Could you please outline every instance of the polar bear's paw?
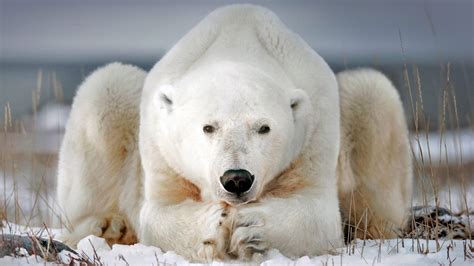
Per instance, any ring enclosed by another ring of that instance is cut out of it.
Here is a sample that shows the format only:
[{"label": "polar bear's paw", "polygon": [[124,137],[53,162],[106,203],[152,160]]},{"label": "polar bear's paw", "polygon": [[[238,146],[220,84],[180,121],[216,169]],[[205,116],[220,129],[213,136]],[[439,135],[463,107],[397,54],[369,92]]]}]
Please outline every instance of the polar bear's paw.
[{"label": "polar bear's paw", "polygon": [[78,223],[74,224],[73,230],[63,233],[60,239],[68,245],[75,247],[80,240],[89,235],[93,235],[104,238],[111,247],[114,244],[134,244],[138,242],[135,232],[129,224],[127,219],[123,216],[118,214],[109,214],[105,215],[101,215],[89,216],[83,219]]},{"label": "polar bear's paw", "polygon": [[206,221],[203,221],[204,229],[204,238],[197,251],[195,258],[200,261],[209,262],[216,259],[224,260],[224,259],[228,258],[227,251],[229,246],[232,227],[232,217],[234,216],[235,210],[225,203],[221,203],[217,205],[211,206],[208,210],[210,215],[206,217]]},{"label": "polar bear's paw", "polygon": [[131,227],[126,218],[120,215],[116,214],[111,214],[104,217],[101,221],[100,225],[100,229],[101,234],[97,235],[104,238],[111,247],[114,244],[134,244],[138,242],[138,240],[134,231]]},{"label": "polar bear's paw", "polygon": [[238,213],[235,217],[233,223],[233,231],[228,251],[229,254],[234,257],[241,260],[246,260],[259,261],[267,251],[269,247],[268,243],[265,240],[265,235],[264,231],[265,219],[260,213],[254,212],[244,213]]}]

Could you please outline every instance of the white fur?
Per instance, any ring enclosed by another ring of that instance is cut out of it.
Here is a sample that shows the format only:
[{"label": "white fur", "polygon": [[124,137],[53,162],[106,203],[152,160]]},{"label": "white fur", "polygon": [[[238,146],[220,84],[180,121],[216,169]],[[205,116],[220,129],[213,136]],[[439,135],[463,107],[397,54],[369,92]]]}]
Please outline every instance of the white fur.
[{"label": "white fur", "polygon": [[341,119],[342,123],[341,146],[338,165],[338,184],[340,204],[343,215],[353,224],[358,224],[358,238],[368,234],[372,238],[391,238],[396,237],[394,229],[403,227],[407,217],[407,212],[411,206],[412,186],[412,170],[411,153],[408,141],[408,132],[404,116],[402,104],[398,93],[390,81],[381,73],[371,69],[346,70],[337,75],[340,89]]},{"label": "white fur", "polygon": [[[184,176],[200,188],[205,204],[189,202],[183,208],[204,210],[218,203],[220,187],[217,182],[225,170],[239,168],[249,169],[255,173],[257,187],[254,195],[256,199],[266,183],[284,169],[299,155],[303,163],[303,174],[313,179],[317,186],[309,187],[287,199],[277,198],[260,199],[266,203],[242,206],[239,211],[245,220],[245,214],[261,216],[266,224],[258,234],[266,236],[264,240],[288,255],[319,254],[341,245],[341,227],[337,196],[335,170],[339,141],[339,113],[337,83],[334,75],[325,62],[300,38],[286,28],[274,14],[263,8],[247,5],[225,7],[213,12],[178,42],[173,48],[150,72],[146,79],[141,106],[140,149],[145,176],[145,197],[140,234],[145,243],[152,244],[193,257],[193,252],[201,248],[203,236],[200,230],[207,228],[207,224],[195,224],[200,220],[189,211],[184,213],[189,217],[182,217],[182,208],[170,208],[166,216],[161,215],[162,196],[155,189],[168,179],[170,171]],[[171,98],[177,110],[168,114],[165,107],[158,110],[156,105],[150,101],[163,84],[172,84],[176,87]],[[269,120],[274,129],[273,137],[247,136],[259,119]],[[299,119],[293,122],[291,106],[291,94],[297,89],[304,91],[301,110],[307,112],[295,114]],[[216,141],[209,142],[201,130],[203,124],[218,120],[222,128],[215,136]],[[243,159],[236,162],[227,159],[233,152]],[[249,228],[241,228],[249,238],[255,232]],[[232,146],[228,151],[224,151],[226,145]],[[318,116],[322,109],[326,115]],[[303,222],[305,230],[299,230]],[[178,219],[183,224],[175,224]],[[189,243],[186,248],[181,243]]]},{"label": "white fur", "polygon": [[[180,40],[153,68],[144,79],[144,71],[128,66],[113,64],[94,72],[79,89],[61,150],[58,179],[58,198],[74,228],[68,239],[72,243],[89,232],[105,236],[104,220],[129,225],[131,231],[136,230],[141,242],[176,252],[196,261],[230,258],[255,259],[269,247],[276,248],[288,256],[316,255],[326,253],[342,245],[342,231],[339,207],[336,169],[340,147],[340,113],[338,85],[334,74],[322,58],[318,55],[298,36],[292,32],[270,11],[253,5],[237,5],[221,8],[213,12]],[[238,202],[226,193],[218,179],[228,169],[248,169],[256,178],[245,202]],[[291,175],[304,177],[306,186],[285,196],[266,196],[264,189],[295,162]],[[188,199],[175,202],[168,191],[175,191],[182,177],[200,190],[199,200]],[[256,133],[262,124],[270,125],[271,131],[264,135]],[[215,133],[206,134],[202,129],[206,124],[216,127]],[[110,236],[109,243],[121,240]]]}]

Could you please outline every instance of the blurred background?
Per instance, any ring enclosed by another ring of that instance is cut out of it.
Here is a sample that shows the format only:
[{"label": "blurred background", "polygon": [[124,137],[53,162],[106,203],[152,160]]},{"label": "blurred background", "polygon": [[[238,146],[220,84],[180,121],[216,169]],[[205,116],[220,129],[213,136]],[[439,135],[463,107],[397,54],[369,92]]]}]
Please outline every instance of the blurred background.
[{"label": "blurred background", "polygon": [[[148,70],[190,29],[208,13],[220,6],[241,1],[223,1],[79,0],[0,0],[0,106],[2,131],[0,135],[0,178],[3,197],[1,205],[3,215],[14,221],[41,221],[52,222],[57,214],[54,208],[54,190],[57,155],[72,99],[78,86],[86,76],[99,66],[114,61],[134,64]],[[472,0],[332,0],[274,1],[244,1],[262,5],[271,9],[294,31],[301,35],[329,64],[335,72],[354,67],[372,67],[383,71],[394,83],[401,94],[411,135],[415,165],[416,187],[415,196],[417,204],[431,204],[439,201],[453,209],[462,210],[473,204],[474,154],[473,120],[474,116],[474,9]],[[448,196],[438,196],[448,188]]]}]

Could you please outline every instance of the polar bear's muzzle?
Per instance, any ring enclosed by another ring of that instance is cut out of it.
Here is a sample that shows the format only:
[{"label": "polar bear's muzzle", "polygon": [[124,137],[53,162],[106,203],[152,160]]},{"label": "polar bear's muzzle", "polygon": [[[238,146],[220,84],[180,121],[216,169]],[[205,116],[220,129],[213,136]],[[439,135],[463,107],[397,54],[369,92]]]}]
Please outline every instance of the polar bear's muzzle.
[{"label": "polar bear's muzzle", "polygon": [[224,189],[234,198],[243,201],[246,197],[248,193],[251,189],[255,179],[253,175],[248,171],[244,169],[232,169],[227,171],[220,177],[220,181]]}]

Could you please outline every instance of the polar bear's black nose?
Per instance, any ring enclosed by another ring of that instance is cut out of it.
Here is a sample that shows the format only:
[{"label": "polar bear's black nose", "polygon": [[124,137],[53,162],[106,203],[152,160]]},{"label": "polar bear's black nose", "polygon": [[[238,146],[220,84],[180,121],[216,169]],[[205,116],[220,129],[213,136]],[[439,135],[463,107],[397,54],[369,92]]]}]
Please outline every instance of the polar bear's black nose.
[{"label": "polar bear's black nose", "polygon": [[235,170],[227,170],[224,175],[220,177],[220,182],[224,187],[226,191],[236,194],[237,196],[250,190],[254,180],[254,176],[246,170],[242,169]]}]

